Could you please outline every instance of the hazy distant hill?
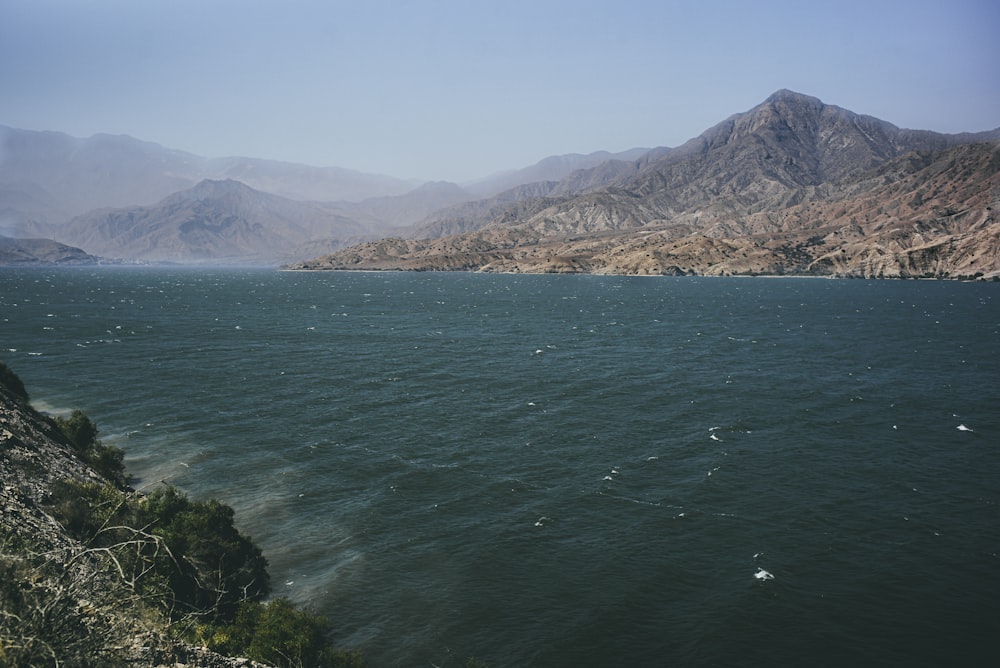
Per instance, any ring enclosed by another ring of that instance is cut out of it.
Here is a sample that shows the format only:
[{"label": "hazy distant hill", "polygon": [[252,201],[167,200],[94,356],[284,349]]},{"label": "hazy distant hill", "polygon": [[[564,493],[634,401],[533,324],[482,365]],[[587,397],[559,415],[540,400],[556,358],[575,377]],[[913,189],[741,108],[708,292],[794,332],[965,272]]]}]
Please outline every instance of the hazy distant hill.
[{"label": "hazy distant hill", "polygon": [[78,265],[94,264],[98,262],[97,258],[86,253],[80,249],[62,244],[49,239],[15,239],[0,235],[0,266],[7,265],[43,264]]},{"label": "hazy distant hill", "polygon": [[426,183],[402,195],[366,199],[354,205],[344,204],[345,210],[356,211],[371,216],[392,226],[403,226],[412,224],[446,207],[474,199],[473,195],[454,183],[439,181]]},{"label": "hazy distant hill", "polygon": [[[324,212],[317,220],[336,214],[337,223],[333,238],[325,230],[301,240],[299,231],[284,228],[288,220],[280,216],[266,224],[273,229],[263,236],[278,234],[283,239],[267,262],[324,253],[343,246],[343,240],[377,237],[426,218],[438,210],[476,199],[479,192],[496,190],[544,175],[563,176],[583,166],[592,166],[616,155],[602,152],[586,155],[553,156],[530,167],[477,182],[475,194],[451,182],[419,183],[335,167],[320,167],[243,157],[209,159],[126,136],[101,134],[83,140],[58,132],[29,131],[0,126],[0,234],[21,238],[49,237],[89,244],[88,250],[130,259],[167,258],[179,262],[262,256],[246,233],[236,234],[235,228],[200,245],[162,237],[167,222],[158,216],[174,217],[177,213],[157,206],[168,195],[188,190],[204,180],[239,181],[258,191],[313,204]],[[133,222],[126,237],[114,237],[124,228],[105,225],[103,233],[95,222],[119,215],[106,209],[132,209]],[[344,235],[352,227],[363,230],[356,235]],[[643,153],[640,148],[617,156]],[[292,238],[297,240],[294,251],[289,249]]]},{"label": "hazy distant hill", "polygon": [[599,151],[588,154],[566,154],[547,157],[531,166],[495,175],[465,184],[463,188],[479,197],[488,198],[523,184],[547,181],[561,181],[575,172],[590,169],[611,161],[628,162],[639,159],[651,149],[645,148],[636,148],[617,153]]},{"label": "hazy distant hill", "polygon": [[955,135],[900,129],[890,123],[854,113],[790,91],[779,91],[751,110],[730,117],[676,149],[656,149],[631,163],[620,161],[577,172],[557,183],[541,183],[534,193],[525,186],[496,198],[451,208],[420,226],[424,240],[381,240],[298,265],[303,268],[379,268],[620,273],[789,273],[888,276],[1000,274],[1000,229],[994,215],[1000,190],[1000,131]]},{"label": "hazy distant hill", "polygon": [[339,200],[360,201],[367,198],[404,194],[419,184],[386,176],[368,174],[336,167],[318,167],[241,157],[210,159],[124,136],[101,134],[85,139],[74,138],[62,133],[29,131],[0,126],[0,229],[13,230],[14,226],[30,220],[57,223],[97,208],[152,204],[172,193],[191,187],[203,179],[237,179],[254,188],[294,199],[333,201]]},{"label": "hazy distant hill", "polygon": [[330,249],[373,237],[377,221],[364,222],[364,218],[358,215],[346,216],[340,213],[335,205],[312,202],[301,202],[261,192],[234,180],[204,180],[192,188],[172,194],[153,205],[94,211],[75,218],[53,232],[60,240],[80,246],[105,257],[136,259],[148,261],[252,263],[274,264],[296,257],[295,249],[322,240],[320,246]]}]

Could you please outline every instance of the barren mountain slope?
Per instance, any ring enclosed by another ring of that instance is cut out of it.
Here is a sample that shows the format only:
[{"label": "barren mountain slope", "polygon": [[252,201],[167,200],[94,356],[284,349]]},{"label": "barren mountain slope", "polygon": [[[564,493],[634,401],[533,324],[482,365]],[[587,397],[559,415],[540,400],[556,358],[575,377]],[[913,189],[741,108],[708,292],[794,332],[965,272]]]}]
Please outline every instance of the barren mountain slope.
[{"label": "barren mountain slope", "polygon": [[855,275],[864,276],[993,276],[999,273],[996,222],[992,212],[998,193],[998,142],[962,143],[990,135],[948,135],[906,130],[787,91],[780,91],[747,113],[733,116],[680,147],[636,164],[636,173],[605,188],[577,194],[484,205],[482,212],[492,216],[490,224],[469,231],[455,220],[451,227],[466,233],[436,240],[375,242],[294,266],[303,268],[448,269],[542,272]]}]

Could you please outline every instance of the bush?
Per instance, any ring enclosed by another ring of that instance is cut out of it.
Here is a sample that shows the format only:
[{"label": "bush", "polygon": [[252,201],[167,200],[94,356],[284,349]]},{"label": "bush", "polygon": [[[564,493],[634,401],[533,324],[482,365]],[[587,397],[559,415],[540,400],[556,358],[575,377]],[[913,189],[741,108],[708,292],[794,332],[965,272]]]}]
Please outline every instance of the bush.
[{"label": "bush", "polygon": [[55,421],[61,432],[79,453],[85,452],[94,446],[97,442],[98,428],[81,409],[74,409],[69,418],[56,417]]},{"label": "bush", "polygon": [[223,653],[242,656],[283,668],[313,667],[318,668],[363,668],[365,662],[359,653],[334,650],[328,640],[330,622],[326,618],[297,609],[287,599],[279,598],[264,604],[247,600],[241,604],[234,624],[224,627],[206,627],[201,629],[201,639],[209,648]]},{"label": "bush", "polygon": [[259,548],[235,528],[233,509],[216,501],[194,502],[172,488],[159,489],[145,497],[126,493],[109,484],[103,485],[68,481],[55,486],[48,501],[52,513],[71,535],[90,547],[128,546],[118,558],[128,573],[142,573],[134,585],[143,594],[163,594],[166,584],[166,600],[162,601],[175,620],[191,615],[217,622],[232,622],[242,600],[259,600],[269,592],[267,563]]},{"label": "bush", "polygon": [[55,424],[85,462],[100,474],[122,488],[126,486],[126,480],[123,451],[117,447],[104,445],[97,437],[98,428],[82,410],[74,409],[69,418],[55,417]]},{"label": "bush", "polygon": [[209,616],[214,619],[228,621],[235,617],[240,602],[244,600],[260,600],[270,591],[266,560],[258,547],[235,528],[233,508],[217,501],[193,502],[173,488],[165,486],[137,502],[136,525],[149,527],[150,532],[163,538],[177,564],[169,571],[170,586],[181,613],[188,611]]},{"label": "bush", "polygon": [[4,363],[0,362],[0,385],[16,397],[25,402],[30,401],[29,396],[20,378],[8,367]]},{"label": "bush", "polygon": [[[66,481],[53,486],[46,505],[52,516],[90,552],[107,555],[119,580],[136,600],[161,610],[171,621],[175,633],[221,653],[252,658],[280,667],[363,668],[365,659],[357,652],[334,650],[329,641],[330,623],[326,618],[297,609],[283,597],[263,604],[262,599],[271,591],[266,561],[259,547],[235,528],[233,509],[217,501],[192,501],[169,485],[143,496],[125,486],[121,450],[101,445],[96,425],[81,411],[75,410],[68,418],[55,418],[54,423],[79,455],[111,481],[106,484]],[[11,593],[0,587],[0,598],[11,599]],[[4,665],[4,646],[0,643],[0,666]]]}]

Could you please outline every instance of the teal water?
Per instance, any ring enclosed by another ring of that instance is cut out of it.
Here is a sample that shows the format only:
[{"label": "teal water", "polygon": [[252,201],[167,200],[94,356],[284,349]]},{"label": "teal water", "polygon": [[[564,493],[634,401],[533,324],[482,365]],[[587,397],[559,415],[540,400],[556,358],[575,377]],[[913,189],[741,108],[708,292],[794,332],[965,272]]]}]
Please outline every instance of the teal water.
[{"label": "teal water", "polygon": [[828,665],[981,665],[995,661],[1000,606],[1000,285],[944,282],[538,276],[412,273],[282,273],[268,270],[104,269],[0,269],[0,358],[24,378],[36,406],[52,411],[81,407],[97,421],[105,441],[124,447],[137,488],[169,481],[195,496],[224,499],[269,558],[276,593],[331,616],[339,643],[362,648],[372,666],[459,666],[470,655],[497,666]]}]

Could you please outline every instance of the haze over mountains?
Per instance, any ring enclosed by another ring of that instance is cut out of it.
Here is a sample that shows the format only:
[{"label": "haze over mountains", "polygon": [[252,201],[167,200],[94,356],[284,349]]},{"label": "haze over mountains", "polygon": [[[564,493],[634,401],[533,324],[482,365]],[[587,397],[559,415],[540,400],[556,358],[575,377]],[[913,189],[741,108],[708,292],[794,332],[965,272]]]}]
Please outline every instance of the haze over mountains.
[{"label": "haze over mountains", "polygon": [[524,169],[461,185],[446,183],[419,184],[337,168],[317,168],[247,158],[207,159],[129,138],[100,135],[87,140],[0,127],[0,234],[12,237],[47,237],[104,257],[143,261],[291,264],[302,269],[409,269],[650,274],[798,274],[878,276],[1000,276],[1000,230],[994,214],[1000,195],[1000,130],[958,136],[906,129],[789,91],[779,91],[751,110],[731,116],[679,147],[550,157]]}]

